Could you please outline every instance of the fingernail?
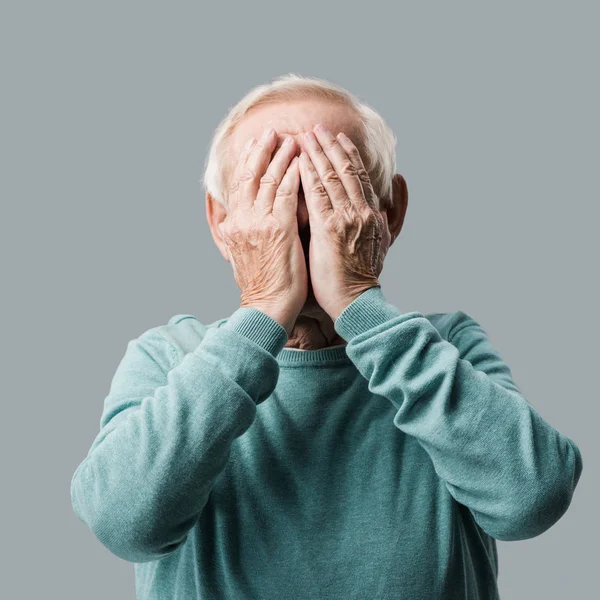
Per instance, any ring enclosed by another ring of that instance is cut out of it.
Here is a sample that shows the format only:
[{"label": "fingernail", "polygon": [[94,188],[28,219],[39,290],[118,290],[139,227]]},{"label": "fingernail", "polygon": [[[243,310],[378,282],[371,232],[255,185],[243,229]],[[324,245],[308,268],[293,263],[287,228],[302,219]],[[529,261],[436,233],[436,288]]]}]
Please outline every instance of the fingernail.
[{"label": "fingernail", "polygon": [[269,128],[263,133],[262,140],[265,141],[270,137],[273,131],[273,128]]},{"label": "fingernail", "polygon": [[291,136],[287,136],[282,145],[288,146],[289,145],[292,143],[293,139]]}]

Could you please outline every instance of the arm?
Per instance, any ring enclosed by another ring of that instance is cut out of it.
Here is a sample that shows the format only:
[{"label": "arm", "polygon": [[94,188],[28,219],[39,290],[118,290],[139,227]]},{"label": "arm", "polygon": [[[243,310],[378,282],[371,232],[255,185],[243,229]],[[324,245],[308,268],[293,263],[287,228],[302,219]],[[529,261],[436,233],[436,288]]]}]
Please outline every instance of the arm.
[{"label": "arm", "polygon": [[175,550],[184,542],[206,503],[215,480],[228,461],[232,442],[249,428],[256,416],[256,406],[271,394],[278,380],[279,367],[275,357],[287,340],[287,333],[283,327],[260,310],[244,307],[237,310],[221,328],[209,328],[197,349],[183,356],[154,327],[129,343],[112,381],[100,422],[100,431],[83,462],[77,468],[71,480],[72,507],[78,517],[113,554],[133,562],[145,562],[160,558]]},{"label": "arm", "polygon": [[373,287],[364,292],[346,307],[334,323],[336,331],[348,342],[347,353],[369,384],[371,392],[388,398],[397,409],[393,423],[402,431],[417,438],[432,460],[437,473],[443,480],[454,499],[469,508],[479,526],[490,536],[499,540],[519,540],[535,537],[549,528],[566,512],[582,471],[582,460],[579,448],[573,441],[549,425],[524,398],[512,379],[510,370],[492,346],[485,332],[477,322],[461,311],[454,313],[448,341],[444,340],[436,328],[419,312],[402,313],[385,299],[380,287]]}]

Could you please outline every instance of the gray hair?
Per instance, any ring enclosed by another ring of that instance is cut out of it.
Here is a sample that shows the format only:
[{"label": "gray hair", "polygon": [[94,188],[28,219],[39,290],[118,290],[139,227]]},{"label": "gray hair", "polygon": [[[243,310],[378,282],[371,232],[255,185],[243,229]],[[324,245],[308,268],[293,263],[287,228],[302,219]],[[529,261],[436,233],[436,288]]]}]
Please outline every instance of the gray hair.
[{"label": "gray hair", "polygon": [[215,200],[226,207],[226,199],[225,194],[227,161],[231,137],[238,123],[251,108],[264,104],[308,98],[317,98],[344,103],[356,113],[364,146],[361,156],[372,183],[375,192],[379,199],[379,208],[389,207],[392,203],[392,180],[395,169],[395,149],[397,138],[391,129],[380,115],[366,103],[342,87],[326,80],[289,73],[274,79],[271,83],[255,86],[235,105],[231,108],[214,132],[205,164],[203,179],[199,180]]}]

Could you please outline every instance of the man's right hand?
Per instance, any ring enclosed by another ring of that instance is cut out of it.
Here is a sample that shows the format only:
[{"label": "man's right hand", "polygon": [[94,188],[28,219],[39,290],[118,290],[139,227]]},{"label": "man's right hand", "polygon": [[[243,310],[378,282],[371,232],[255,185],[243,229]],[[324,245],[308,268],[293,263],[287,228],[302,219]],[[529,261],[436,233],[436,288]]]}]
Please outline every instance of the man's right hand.
[{"label": "man's right hand", "polygon": [[296,141],[289,135],[271,160],[271,156],[276,145],[277,137],[274,130],[270,128],[257,142],[251,137],[241,153],[230,184],[226,219],[218,226],[227,248],[228,260],[232,265],[236,282],[241,291],[241,307],[254,307],[266,313],[282,325],[290,335],[297,317],[306,302],[308,291],[308,278],[306,261],[301,241],[298,234],[297,210],[300,179]]}]

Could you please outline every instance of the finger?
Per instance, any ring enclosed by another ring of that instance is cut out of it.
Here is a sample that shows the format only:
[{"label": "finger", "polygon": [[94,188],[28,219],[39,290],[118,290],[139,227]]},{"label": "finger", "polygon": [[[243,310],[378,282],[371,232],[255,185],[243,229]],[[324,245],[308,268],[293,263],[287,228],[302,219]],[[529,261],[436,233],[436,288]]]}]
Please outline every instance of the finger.
[{"label": "finger", "polygon": [[250,137],[242,149],[232,176],[229,188],[229,194],[227,204],[227,209],[229,213],[237,207],[240,189],[239,182],[239,177],[246,164],[246,161],[256,141],[254,137]]},{"label": "finger", "polygon": [[315,135],[324,153],[327,157],[332,167],[336,172],[345,190],[347,196],[358,208],[365,207],[364,190],[356,168],[345,149],[338,141],[332,133],[321,124],[317,124],[314,129]]},{"label": "finger", "polygon": [[276,194],[292,158],[296,150],[296,143],[293,137],[287,135],[277,153],[276,152],[265,173],[261,178],[258,193],[254,205],[256,213],[264,214],[272,212]]},{"label": "finger", "polygon": [[290,226],[292,221],[297,223],[297,211],[300,176],[298,167],[299,161],[298,157],[294,156],[287,169],[276,192],[271,211],[288,224]]},{"label": "finger", "polygon": [[318,216],[323,216],[333,211],[333,207],[331,203],[330,198],[316,169],[307,153],[303,151],[300,155],[299,164],[299,170],[310,221],[316,222]]},{"label": "finger", "polygon": [[243,170],[239,177],[240,185],[240,191],[238,201],[238,207],[247,209],[254,204],[260,184],[260,179],[265,172],[270,162],[272,153],[276,143],[277,137],[273,128],[267,128],[254,146],[247,159]]},{"label": "finger", "polygon": [[329,197],[331,205],[333,209],[340,209],[348,205],[350,201],[343,185],[339,177],[313,132],[309,131],[304,135],[306,150],[318,174]]},{"label": "finger", "polygon": [[372,185],[370,177],[365,167],[357,147],[343,132],[339,132],[337,138],[340,144],[346,153],[353,165],[357,176],[361,183],[363,190],[363,194],[362,199],[374,210],[378,210],[378,200]]}]

